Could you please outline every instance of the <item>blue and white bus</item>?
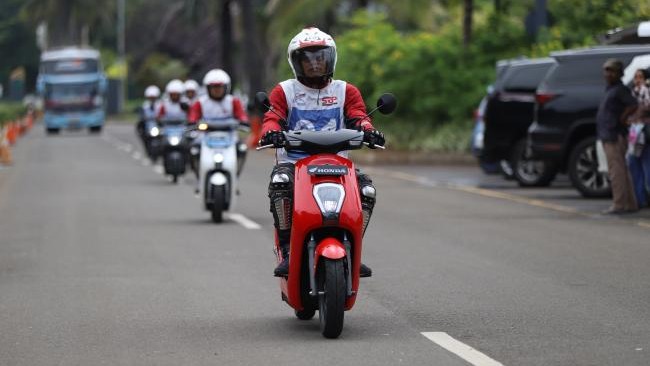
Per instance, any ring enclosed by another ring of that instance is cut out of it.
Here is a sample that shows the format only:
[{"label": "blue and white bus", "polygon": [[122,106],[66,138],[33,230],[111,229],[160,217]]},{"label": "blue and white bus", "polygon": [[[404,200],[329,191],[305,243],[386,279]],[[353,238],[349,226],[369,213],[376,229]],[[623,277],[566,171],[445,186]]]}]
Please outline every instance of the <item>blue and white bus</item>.
[{"label": "blue and white bus", "polygon": [[37,89],[44,102],[44,123],[48,133],[56,133],[63,128],[77,129],[88,128],[92,133],[101,131],[105,118],[104,99],[106,87],[106,79],[101,66],[100,55],[97,50],[82,48],[70,47],[42,52],[39,73],[37,80]]}]

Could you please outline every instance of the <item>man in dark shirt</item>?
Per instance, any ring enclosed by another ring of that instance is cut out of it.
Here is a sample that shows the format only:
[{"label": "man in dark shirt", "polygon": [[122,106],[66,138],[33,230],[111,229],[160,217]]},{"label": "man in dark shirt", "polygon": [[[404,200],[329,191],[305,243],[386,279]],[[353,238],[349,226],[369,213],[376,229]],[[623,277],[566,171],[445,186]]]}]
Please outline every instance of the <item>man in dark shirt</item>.
[{"label": "man in dark shirt", "polygon": [[602,141],[607,160],[613,196],[613,205],[603,213],[617,214],[633,212],[638,209],[631,180],[625,160],[627,145],[626,139],[628,119],[635,111],[637,107],[637,101],[632,95],[630,90],[620,81],[623,74],[623,63],[617,59],[609,59],[603,64],[604,75],[607,85],[605,94],[600,104],[596,118],[598,139]]}]

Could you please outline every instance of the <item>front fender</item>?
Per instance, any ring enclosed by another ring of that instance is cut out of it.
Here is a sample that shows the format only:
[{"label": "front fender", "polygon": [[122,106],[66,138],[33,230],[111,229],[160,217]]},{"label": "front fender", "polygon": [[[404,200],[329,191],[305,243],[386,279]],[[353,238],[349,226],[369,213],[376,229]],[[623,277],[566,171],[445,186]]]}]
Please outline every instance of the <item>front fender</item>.
[{"label": "front fender", "polygon": [[327,258],[332,260],[336,260],[341,259],[346,257],[346,251],[344,246],[339,240],[334,238],[329,237],[322,240],[316,247],[314,254],[314,268],[318,268],[318,262],[321,257]]},{"label": "front fender", "polygon": [[210,176],[210,184],[218,186],[222,186],[226,184],[227,182],[227,178],[223,172],[217,171]]}]

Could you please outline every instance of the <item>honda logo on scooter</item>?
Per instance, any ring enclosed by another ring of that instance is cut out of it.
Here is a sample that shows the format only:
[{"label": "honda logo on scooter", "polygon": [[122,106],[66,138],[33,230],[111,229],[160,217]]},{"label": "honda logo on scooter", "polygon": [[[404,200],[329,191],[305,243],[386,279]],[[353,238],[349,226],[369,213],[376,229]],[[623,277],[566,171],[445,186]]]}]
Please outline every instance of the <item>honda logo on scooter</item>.
[{"label": "honda logo on scooter", "polygon": [[340,176],[348,174],[348,169],[346,166],[334,165],[308,165],[308,174],[318,176]]}]

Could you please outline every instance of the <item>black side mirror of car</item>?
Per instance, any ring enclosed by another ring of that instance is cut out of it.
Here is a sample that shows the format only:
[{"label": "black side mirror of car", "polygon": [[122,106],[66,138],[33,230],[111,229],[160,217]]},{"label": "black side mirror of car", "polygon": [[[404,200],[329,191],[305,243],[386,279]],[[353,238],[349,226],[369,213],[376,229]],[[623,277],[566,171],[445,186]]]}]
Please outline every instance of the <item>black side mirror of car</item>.
[{"label": "black side mirror of car", "polygon": [[381,95],[377,102],[377,107],[381,114],[391,114],[395,110],[397,105],[397,101],[394,95],[390,93],[385,93]]}]

